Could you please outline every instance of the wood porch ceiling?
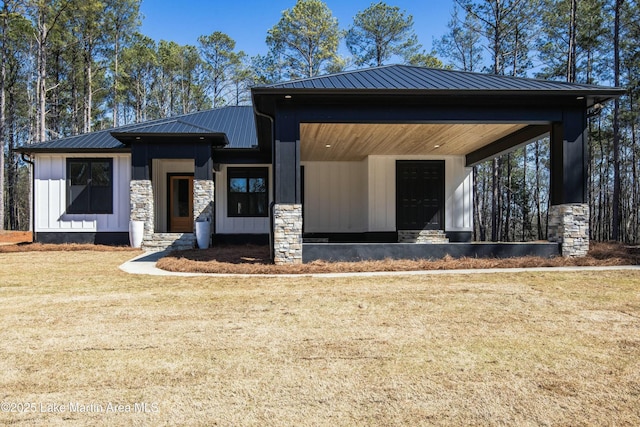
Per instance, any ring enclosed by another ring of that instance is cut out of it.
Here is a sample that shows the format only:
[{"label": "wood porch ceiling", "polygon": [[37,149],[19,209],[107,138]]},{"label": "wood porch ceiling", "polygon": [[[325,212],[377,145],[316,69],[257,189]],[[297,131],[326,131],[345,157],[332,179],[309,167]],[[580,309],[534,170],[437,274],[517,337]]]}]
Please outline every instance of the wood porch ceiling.
[{"label": "wood porch ceiling", "polygon": [[526,124],[362,124],[326,123],[302,123],[301,128],[301,161],[359,161],[370,155],[466,155],[495,141],[527,126]]}]

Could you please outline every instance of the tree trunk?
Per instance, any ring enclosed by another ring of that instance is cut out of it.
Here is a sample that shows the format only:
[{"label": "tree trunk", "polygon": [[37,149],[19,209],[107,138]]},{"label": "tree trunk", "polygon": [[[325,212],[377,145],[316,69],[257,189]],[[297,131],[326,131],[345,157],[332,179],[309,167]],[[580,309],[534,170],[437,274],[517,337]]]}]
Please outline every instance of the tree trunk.
[{"label": "tree trunk", "polygon": [[523,148],[523,189],[522,187],[523,195],[522,200],[523,200],[522,223],[522,234],[521,241],[527,241],[526,232],[527,228],[529,228],[529,204],[527,186],[527,144]]},{"label": "tree trunk", "polygon": [[571,0],[570,16],[569,39],[568,55],[567,60],[566,76],[567,82],[575,82],[576,78],[576,50],[577,28],[576,24],[577,10],[577,0]]},{"label": "tree trunk", "polygon": [[540,160],[540,142],[536,141],[534,146],[535,166],[535,180],[536,184],[534,198],[535,196],[537,215],[536,213],[537,230],[538,240],[543,240],[544,236],[542,228],[542,206],[540,192],[541,180],[540,171],[541,173]]},{"label": "tree trunk", "polygon": [[46,139],[46,122],[45,124],[46,115],[46,41],[48,33],[46,23],[45,11],[41,9],[39,12],[39,17],[37,51],[37,117],[36,121],[37,141],[43,143]]},{"label": "tree trunk", "polygon": [[113,128],[118,127],[119,123],[118,95],[117,84],[118,86],[119,60],[119,34],[116,33],[114,51],[114,60],[113,93]]},{"label": "tree trunk", "polygon": [[[613,124],[613,154],[614,182],[612,206],[612,239],[616,241],[621,240],[620,231],[621,220],[620,215],[620,198],[621,188],[620,165],[620,139],[619,118],[620,102],[617,97],[614,101]],[[620,27],[620,17],[622,0],[615,0],[615,6],[614,29],[614,86],[619,87],[620,85]]]},{"label": "tree trunk", "polygon": [[5,218],[5,202],[4,198],[5,190],[5,138],[6,116],[6,60],[7,56],[6,51],[6,31],[8,27],[8,8],[6,0],[2,9],[2,22],[0,46],[0,53],[1,57],[0,62],[0,230],[4,230]]},{"label": "tree trunk", "polygon": [[511,223],[512,205],[511,207],[512,199],[512,177],[511,156],[510,152],[507,156],[507,181],[506,202],[504,219],[503,232],[503,241],[510,241],[509,230],[510,232]]}]

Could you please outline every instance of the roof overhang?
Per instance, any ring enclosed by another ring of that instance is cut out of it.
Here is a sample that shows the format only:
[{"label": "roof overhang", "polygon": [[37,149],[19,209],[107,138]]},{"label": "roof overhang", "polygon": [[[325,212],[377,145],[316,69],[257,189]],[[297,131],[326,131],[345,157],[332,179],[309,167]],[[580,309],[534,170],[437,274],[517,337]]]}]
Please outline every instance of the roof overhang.
[{"label": "roof overhang", "polygon": [[369,97],[373,96],[380,97],[436,97],[483,98],[503,99],[508,98],[555,98],[560,97],[568,99],[584,100],[585,108],[590,108],[597,104],[601,104],[621,96],[625,93],[625,89],[604,87],[600,89],[584,90],[577,89],[573,90],[493,90],[431,89],[427,90],[411,89],[322,89],[253,87],[252,96],[255,105],[259,105],[262,98],[286,99],[291,100],[301,97]]},{"label": "roof overhang", "polygon": [[[294,120],[299,124],[300,160],[313,161],[360,160],[369,155],[464,155],[468,167],[507,152],[548,135],[552,123],[562,121],[562,110],[583,110],[588,116],[601,109],[603,103],[619,97],[626,92],[621,88],[541,81],[500,76],[489,76],[498,80],[495,87],[483,87],[485,75],[473,75],[469,81],[469,73],[460,73],[461,78],[468,79],[460,85],[478,83],[478,87],[457,87],[455,72],[448,71],[446,79],[433,84],[452,84],[450,88],[390,87],[354,87],[363,82],[355,71],[336,76],[324,76],[276,85],[256,87],[252,88],[252,98],[255,110],[258,136],[272,140],[277,132],[277,123],[274,130],[273,121]],[[364,83],[389,84],[381,73],[378,80],[369,80]],[[409,77],[404,83],[410,86],[420,82]],[[389,111],[389,118],[378,112]],[[305,114],[313,110],[321,114]],[[351,111],[362,111],[361,116]],[[366,113],[377,109],[378,113]]]},{"label": "roof overhang", "polygon": [[106,148],[99,149],[83,148],[65,148],[57,147],[53,148],[39,147],[32,147],[29,145],[13,149],[14,152],[29,155],[42,153],[43,154],[97,154],[95,155],[106,154],[130,153],[131,149],[128,147]]},{"label": "roof overhang", "polygon": [[225,133],[185,133],[133,132],[112,132],[111,135],[123,144],[127,146],[139,142],[165,143],[178,141],[210,145],[214,147],[222,147],[227,146],[229,142]]}]

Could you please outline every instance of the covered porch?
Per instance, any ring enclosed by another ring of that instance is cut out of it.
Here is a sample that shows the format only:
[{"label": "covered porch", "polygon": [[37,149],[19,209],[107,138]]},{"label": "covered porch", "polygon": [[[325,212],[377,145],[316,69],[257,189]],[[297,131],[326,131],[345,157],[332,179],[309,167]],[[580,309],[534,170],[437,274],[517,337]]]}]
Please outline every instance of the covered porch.
[{"label": "covered porch", "polygon": [[[409,67],[395,66],[354,72],[253,89],[254,107],[258,115],[258,133],[265,135],[272,130],[274,193],[271,239],[275,263],[297,263],[320,259],[344,260],[456,256],[585,255],[589,247],[588,212],[586,201],[586,137],[587,115],[594,105],[613,96],[605,88]],[[472,244],[473,216],[472,166],[546,135],[551,140],[551,183],[550,242],[519,244]]]},{"label": "covered porch", "polygon": [[129,191],[130,205],[130,221],[143,224],[141,247],[149,251],[161,251],[169,248],[176,250],[193,248],[196,242],[196,224],[201,221],[212,224],[214,209],[214,185],[212,152],[214,147],[222,147],[227,144],[226,136],[191,124],[175,121],[142,129],[137,129],[125,132],[115,132],[111,135],[131,148],[131,178]]}]

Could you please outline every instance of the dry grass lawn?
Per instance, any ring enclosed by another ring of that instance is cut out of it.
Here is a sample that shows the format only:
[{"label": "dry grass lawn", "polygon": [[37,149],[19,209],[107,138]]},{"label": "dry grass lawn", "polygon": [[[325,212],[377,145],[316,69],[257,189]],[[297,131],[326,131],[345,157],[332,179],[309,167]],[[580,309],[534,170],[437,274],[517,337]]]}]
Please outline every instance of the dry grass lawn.
[{"label": "dry grass lawn", "polygon": [[116,268],[133,254],[129,252],[76,251],[0,253],[0,425],[293,425],[306,426],[329,425],[640,425],[640,272],[537,273],[332,279],[290,278],[223,279],[207,277],[183,278],[127,275]]}]

